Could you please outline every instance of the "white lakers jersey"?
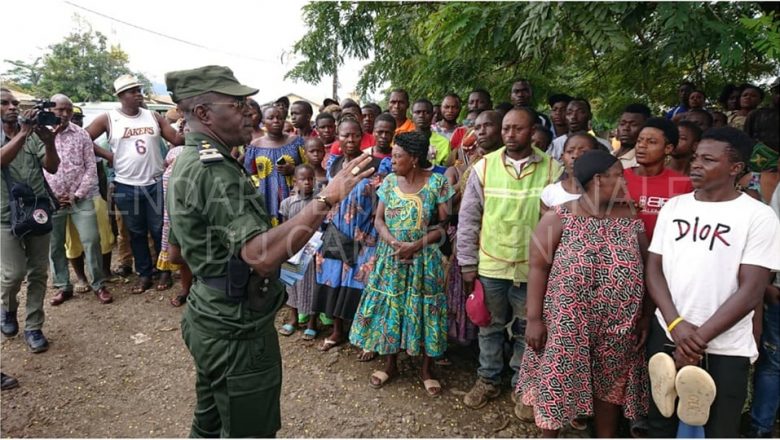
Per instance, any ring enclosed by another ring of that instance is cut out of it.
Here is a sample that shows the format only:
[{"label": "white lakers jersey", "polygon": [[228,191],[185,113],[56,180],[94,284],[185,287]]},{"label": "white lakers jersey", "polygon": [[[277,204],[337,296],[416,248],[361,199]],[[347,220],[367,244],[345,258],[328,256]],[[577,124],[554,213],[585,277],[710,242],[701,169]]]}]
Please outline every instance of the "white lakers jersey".
[{"label": "white lakers jersey", "polygon": [[152,112],[141,107],[138,114],[134,116],[128,116],[117,109],[108,111],[109,129],[110,137],[107,139],[114,156],[115,181],[123,184],[137,186],[145,186],[153,184],[164,172],[164,159],[160,149],[160,127]]}]

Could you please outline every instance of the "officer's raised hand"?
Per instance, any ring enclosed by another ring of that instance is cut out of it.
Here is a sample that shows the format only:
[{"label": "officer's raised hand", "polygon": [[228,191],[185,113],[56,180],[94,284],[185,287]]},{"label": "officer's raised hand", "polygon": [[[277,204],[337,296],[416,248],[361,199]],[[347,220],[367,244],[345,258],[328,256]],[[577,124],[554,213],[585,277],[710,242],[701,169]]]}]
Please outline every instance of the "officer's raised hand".
[{"label": "officer's raised hand", "polygon": [[338,203],[348,196],[352,189],[363,179],[372,175],[376,170],[372,167],[365,169],[365,167],[373,161],[371,156],[364,154],[347,163],[336,175],[329,183],[323,191],[321,195],[327,198],[330,203],[334,204]]}]

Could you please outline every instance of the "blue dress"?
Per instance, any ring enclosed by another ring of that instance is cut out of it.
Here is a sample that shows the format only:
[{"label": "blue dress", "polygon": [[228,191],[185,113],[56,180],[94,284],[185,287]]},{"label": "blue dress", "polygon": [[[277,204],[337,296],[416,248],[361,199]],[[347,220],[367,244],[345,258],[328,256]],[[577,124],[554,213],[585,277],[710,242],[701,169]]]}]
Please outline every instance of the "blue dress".
[{"label": "blue dress", "polygon": [[[353,320],[365,283],[372,271],[375,261],[374,257],[377,241],[377,233],[374,227],[374,220],[377,203],[376,190],[379,186],[384,175],[378,172],[372,176],[363,179],[338,206],[334,206],[325,219],[334,225],[342,233],[362,245],[353,267],[340,260],[324,257],[321,250],[316,256],[316,291],[312,307],[313,311],[323,313],[330,317]],[[327,176],[329,181],[342,169],[344,156],[331,156],[328,161]],[[369,167],[378,168],[379,161],[375,160]]]},{"label": "blue dress", "polygon": [[263,196],[266,210],[271,218],[272,226],[277,226],[282,220],[279,210],[282,201],[289,196],[292,185],[293,176],[283,176],[275,170],[277,161],[282,158],[289,164],[299,165],[304,162],[303,146],[305,141],[300,137],[294,137],[291,142],[281,147],[273,148],[248,145],[245,150],[244,167],[257,187],[257,192]]}]

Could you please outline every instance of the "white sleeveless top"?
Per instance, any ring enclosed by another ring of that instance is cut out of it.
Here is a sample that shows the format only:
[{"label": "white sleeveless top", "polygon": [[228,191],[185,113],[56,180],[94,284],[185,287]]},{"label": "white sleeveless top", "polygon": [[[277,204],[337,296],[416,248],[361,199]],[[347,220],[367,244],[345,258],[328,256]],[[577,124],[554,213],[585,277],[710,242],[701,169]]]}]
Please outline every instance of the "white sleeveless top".
[{"label": "white sleeveless top", "polygon": [[152,112],[141,107],[137,116],[127,116],[117,109],[108,111],[109,129],[110,135],[108,141],[110,148],[114,155],[115,181],[123,184],[135,186],[145,186],[153,184],[164,173],[164,159],[161,154],[160,145],[161,130],[157,121]]}]

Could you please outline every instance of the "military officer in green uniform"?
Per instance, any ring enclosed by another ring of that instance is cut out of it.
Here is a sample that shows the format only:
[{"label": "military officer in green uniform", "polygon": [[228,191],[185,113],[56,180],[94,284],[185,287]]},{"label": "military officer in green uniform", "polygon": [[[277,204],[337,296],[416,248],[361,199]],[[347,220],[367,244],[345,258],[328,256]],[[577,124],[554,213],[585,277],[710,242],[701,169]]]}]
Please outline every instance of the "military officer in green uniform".
[{"label": "military officer in green uniform", "polygon": [[277,278],[281,264],[305,245],[332,206],[340,202],[361,179],[374,172],[367,168],[371,158],[365,155],[358,158],[334,178],[317,198],[292,219],[273,229],[261,199],[241,165],[230,154],[231,147],[248,144],[252,137],[251,112],[245,98],[258,92],[238,82],[230,69],[218,65],[166,73],[166,86],[182,112],[190,131],[186,136],[185,148],[175,161],[166,198],[171,220],[170,241],[173,259],[184,258],[196,278],[182,320],[182,336],[195,361],[197,402],[190,435],[194,437],[273,437],[281,426],[279,401],[282,377],[280,350],[273,320],[285,300],[284,290]]}]

